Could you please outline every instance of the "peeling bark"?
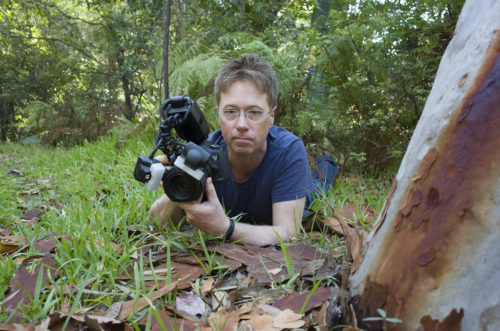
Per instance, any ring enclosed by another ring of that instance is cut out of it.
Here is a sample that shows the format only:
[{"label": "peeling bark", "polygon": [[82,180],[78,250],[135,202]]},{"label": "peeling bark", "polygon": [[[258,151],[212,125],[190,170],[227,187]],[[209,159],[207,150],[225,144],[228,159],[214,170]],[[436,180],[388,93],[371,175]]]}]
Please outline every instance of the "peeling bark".
[{"label": "peeling bark", "polygon": [[388,325],[390,329],[411,330],[469,330],[488,329],[498,324],[498,320],[482,316],[493,316],[492,309],[499,315],[500,288],[497,284],[500,261],[500,157],[500,1],[488,0],[468,0],[463,8],[454,36],[443,57],[430,95],[395,180],[397,186],[388,198],[375,230],[370,234],[365,249],[365,257],[358,270],[350,279],[353,301],[360,326],[369,329],[381,326],[361,322],[362,317],[377,316],[376,308],[383,308],[388,316],[401,318],[405,323]]}]

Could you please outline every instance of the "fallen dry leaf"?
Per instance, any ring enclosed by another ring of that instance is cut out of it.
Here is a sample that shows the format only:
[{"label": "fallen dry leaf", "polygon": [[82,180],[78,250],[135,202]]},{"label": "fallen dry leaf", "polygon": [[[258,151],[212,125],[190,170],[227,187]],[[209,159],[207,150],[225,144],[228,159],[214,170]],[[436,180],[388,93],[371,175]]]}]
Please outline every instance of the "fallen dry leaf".
[{"label": "fallen dry leaf", "polygon": [[[69,316],[60,312],[53,312],[55,313],[50,313],[48,317],[49,321],[47,329],[52,330],[61,330],[68,317]],[[83,316],[71,316],[67,325],[66,330],[78,330],[83,329],[84,323],[85,325]]]},{"label": "fallen dry leaf", "polygon": [[282,310],[278,308],[272,306],[268,304],[259,304],[257,307],[270,315],[274,317],[278,315],[278,314],[282,312]]},{"label": "fallen dry leaf", "polygon": [[42,215],[42,211],[40,209],[36,208],[33,209],[25,212],[24,212],[22,216],[20,217],[24,220],[30,221],[34,221],[39,220],[41,215]]},{"label": "fallen dry leaf", "polygon": [[282,311],[275,316],[273,320],[273,327],[278,328],[289,329],[293,329],[302,327],[305,323],[306,322],[302,320],[303,315],[302,314],[298,314],[289,309],[287,309]]},{"label": "fallen dry leaf", "polygon": [[365,238],[367,237],[367,233],[360,227],[353,228],[344,220],[342,216],[336,214],[336,218],[337,218],[341,224],[346,238],[346,250],[348,258],[352,259],[352,263],[351,272],[354,273],[359,266],[362,260],[362,252],[363,246],[365,242]]},{"label": "fallen dry leaf", "polygon": [[[165,303],[164,307],[166,311],[170,312],[170,316],[175,316],[176,318],[180,318],[191,321],[196,322],[204,322],[206,318],[206,316],[201,316],[200,318],[196,316],[186,313],[187,312],[177,310],[176,308]],[[208,315],[209,311],[207,310],[206,314]]]},{"label": "fallen dry leaf", "polygon": [[27,242],[24,235],[14,235],[12,236],[6,236],[0,237],[0,243],[14,245],[23,245],[27,243]]},{"label": "fallen dry leaf", "polygon": [[212,298],[211,303],[212,311],[218,311],[225,308],[227,304],[227,293],[224,291],[214,291],[212,294]]},{"label": "fallen dry leaf", "polygon": [[[301,294],[295,293],[288,296],[282,298],[274,302],[272,306],[284,310],[289,309],[296,313],[300,313],[302,307],[310,292],[310,290]],[[304,313],[306,313],[312,309],[319,307],[330,297],[331,293],[331,288],[317,288],[314,292],[310,297],[308,301],[304,310]]]},{"label": "fallen dry leaf", "polygon": [[242,326],[244,330],[248,330],[250,325],[251,329],[249,330],[270,331],[278,331],[282,330],[281,328],[277,328],[273,326],[273,321],[274,317],[268,314],[260,314],[242,322],[241,325]]},{"label": "fallen dry leaf", "polygon": [[254,309],[249,312],[244,314],[240,314],[240,320],[249,320],[265,314],[270,315],[260,309],[258,309],[256,310]]},{"label": "fallen dry leaf", "polygon": [[[29,245],[23,235],[15,235],[11,236],[1,236],[0,239],[0,254],[12,254],[19,251],[22,251],[29,247]],[[22,260],[18,258],[16,262],[22,261]]]},{"label": "fallen dry leaf", "polygon": [[246,302],[240,306],[236,311],[238,314],[239,315],[243,315],[248,313],[252,311],[254,307],[254,303],[252,302]]},{"label": "fallen dry leaf", "polygon": [[0,228],[0,237],[2,237],[9,236],[9,235],[11,231],[10,226],[6,229]]},{"label": "fallen dry leaf", "polygon": [[[278,256],[278,252],[283,257],[283,253],[271,248],[267,248],[267,252],[264,253],[257,251],[251,249],[255,248],[236,244],[225,244],[217,248],[217,252],[224,255],[229,258],[246,265],[247,271],[250,277],[251,277],[262,283],[270,283],[279,280],[281,275],[282,276],[287,279],[289,278],[288,272],[284,270],[276,275],[270,275],[267,270],[279,268],[282,263],[271,258]],[[284,256],[281,261],[284,262]]]},{"label": "fallen dry leaf", "polygon": [[[346,231],[345,227],[343,223],[345,219],[354,219],[356,212],[356,206],[353,202],[342,206],[341,210],[335,212],[333,217],[326,217],[326,220],[323,221],[331,230],[342,235],[346,235]],[[372,209],[369,205],[359,205],[358,207],[360,214],[364,216],[367,223],[371,223],[375,218],[374,213]]]},{"label": "fallen dry leaf", "polygon": [[104,316],[115,319],[119,316],[123,304],[124,303],[119,301],[112,304],[104,314],[103,316]]},{"label": "fallen dry leaf", "polygon": [[[37,326],[33,324],[20,324],[14,323],[12,324],[0,324],[0,331],[38,331],[36,328],[38,327]],[[40,331],[44,331],[48,329],[41,329]]]},{"label": "fallen dry leaf", "polygon": [[15,250],[20,246],[17,245],[5,244],[1,242],[0,243],[0,254],[8,253]]},{"label": "fallen dry leaf", "polygon": [[342,208],[336,213],[347,219],[352,219],[355,217],[357,209],[361,215],[365,217],[367,223],[371,223],[374,218],[374,213],[371,207],[367,204],[347,203],[342,206]]},{"label": "fallen dry leaf", "polygon": [[[287,264],[283,251],[277,249],[272,247],[261,247],[237,244],[225,244],[221,246],[217,246],[216,250],[219,254],[223,254],[229,259],[233,259],[246,266],[246,270],[249,276],[261,283],[270,283],[274,281],[284,281],[290,278],[290,274],[287,269],[282,266]],[[324,260],[320,259],[323,255],[316,249],[311,246],[304,244],[291,245],[286,247],[289,257],[293,260],[294,271],[303,276],[313,275],[323,265]]]},{"label": "fallen dry leaf", "polygon": [[[122,321],[107,317],[94,314],[78,315],[75,314],[69,317],[69,322],[65,330],[91,330],[96,331],[113,330],[132,331],[133,329],[130,325]],[[50,313],[46,320],[36,327],[33,331],[56,330],[61,330],[63,326],[68,318],[68,315],[60,312]],[[32,330],[30,329],[15,329],[18,330]]]},{"label": "fallen dry leaf", "polygon": [[[171,263],[172,280],[181,280],[178,284],[177,288],[180,290],[185,289],[191,287],[190,281],[196,279],[205,273],[203,269],[200,265],[192,265],[180,263],[173,261]],[[157,287],[158,283],[160,287],[164,286],[166,281],[164,276],[156,280],[145,281],[146,289],[149,290]],[[155,267],[155,270],[165,271],[167,268],[167,264],[165,263]],[[131,274],[114,277],[115,279],[126,280],[131,278]],[[147,269],[147,273],[152,273],[151,269]]]},{"label": "fallen dry leaf", "polygon": [[89,314],[84,315],[84,320],[87,326],[92,330],[98,331],[111,330],[122,330],[126,331],[128,330],[132,331],[134,329],[127,324],[121,321],[108,317]]},{"label": "fallen dry leaf", "polygon": [[65,315],[69,314],[70,311],[72,306],[72,302],[68,300],[69,301],[64,301],[61,305],[60,312]]},{"label": "fallen dry leaf", "polygon": [[[170,317],[165,310],[158,311],[161,321],[158,321],[157,317],[153,314],[151,321],[151,331],[162,331],[164,330],[160,323],[162,323],[168,331],[175,331],[179,330],[188,331],[193,331],[197,330],[202,331],[211,331],[205,327],[208,325],[205,323],[189,321],[189,320]],[[142,328],[146,325],[148,316],[144,316],[138,323]]]},{"label": "fallen dry leaf", "polygon": [[271,269],[270,268],[269,272],[271,275],[275,275],[281,272],[282,270],[282,268],[280,267],[277,268]]},{"label": "fallen dry leaf", "polygon": [[[182,289],[190,287],[190,280],[194,280],[196,279],[205,273],[203,269],[200,265],[192,265],[180,263],[173,261],[172,260],[171,265],[174,269],[172,277],[176,279],[183,279],[177,288]],[[186,280],[184,278],[187,276]]]},{"label": "fallen dry leaf", "polygon": [[50,253],[54,251],[56,247],[56,242],[55,238],[51,238],[45,240],[35,241],[33,245],[34,245],[35,252],[36,251],[43,253]]},{"label": "fallen dry leaf", "polygon": [[312,317],[321,331],[326,330],[324,331],[328,330],[327,319],[327,310],[329,305],[329,301],[325,301],[321,307],[320,311],[315,311],[312,313]]},{"label": "fallen dry leaf", "polygon": [[207,320],[211,330],[237,331],[238,326],[239,316],[234,310],[229,313],[222,311],[218,311],[220,312],[215,312],[211,313]]},{"label": "fallen dry leaf", "polygon": [[21,171],[14,169],[10,169],[7,171],[7,175],[13,175],[19,177],[23,177],[24,175]]},{"label": "fallen dry leaf", "polygon": [[206,309],[205,304],[203,300],[198,296],[192,292],[188,292],[180,295],[176,297],[175,303],[175,307],[178,311],[187,313],[187,314],[201,318],[205,317]]},{"label": "fallen dry leaf", "polygon": [[203,298],[207,293],[211,291],[215,282],[215,278],[211,277],[202,282],[202,285],[200,289],[200,293]]},{"label": "fallen dry leaf", "polygon": [[[33,259],[26,259],[21,267],[16,272],[15,276],[10,283],[10,290],[6,296],[10,298],[3,301],[3,306],[7,312],[12,311],[21,301],[25,304],[29,304],[34,295],[37,281],[40,272],[42,275],[42,284],[49,284],[49,278],[54,280],[58,278],[60,272],[57,270],[55,261],[50,254],[46,254],[36,265],[30,273],[28,265]],[[17,322],[21,320],[22,315],[19,311],[13,316],[12,322]],[[10,297],[9,297],[9,294],[17,293]]]},{"label": "fallen dry leaf", "polygon": [[142,297],[136,300],[136,299],[131,300],[124,302],[121,310],[119,315],[119,319],[123,320],[134,314],[149,306],[149,301],[153,301],[161,297],[174,290],[178,286],[179,280],[165,286],[158,291],[153,292],[147,296],[147,298]]},{"label": "fallen dry leaf", "polygon": [[[95,242],[94,240],[94,245],[96,248],[97,249],[102,249],[105,247],[106,243],[103,239],[96,237]],[[109,244],[112,248],[115,253],[120,251],[121,249],[121,245],[110,241]]]},{"label": "fallen dry leaf", "polygon": [[[210,292],[214,308],[209,324],[203,324],[198,317],[204,313],[190,311],[197,305],[192,302],[183,302],[184,306],[189,308],[163,306],[159,312],[167,330],[195,330],[206,331],[215,329],[226,330],[237,330],[240,319],[242,329],[244,322],[254,330],[279,330],[295,328],[308,329],[311,325],[311,319],[298,314],[309,292],[280,299],[292,291],[284,289],[271,289],[255,280],[265,276],[267,285],[270,281],[269,274],[281,277],[288,276],[288,271],[284,266],[286,262],[282,250],[275,247],[256,247],[238,244],[224,244],[211,247],[218,257],[229,266],[237,266],[239,272],[226,275],[216,280],[212,277],[201,282],[199,302]],[[167,264],[163,263],[147,270],[144,275],[153,274],[163,276],[154,281],[146,281],[147,289],[159,289],[146,298],[139,298],[125,302],[119,302],[112,306],[105,312],[86,315],[82,312],[70,317],[70,326],[77,328],[89,328],[93,330],[122,329],[129,326],[123,320],[148,306],[153,301],[173,290],[173,283],[167,286],[164,275],[170,272],[173,279],[181,279],[187,276],[187,279],[177,282],[177,289],[190,287],[204,272],[196,259],[184,253],[172,252],[171,270],[167,270]],[[330,255],[323,255],[314,247],[302,243],[286,246],[288,256],[293,260],[294,272],[301,276],[308,275],[339,273],[335,266],[335,258]],[[329,295],[329,289],[319,288],[308,300],[305,313],[321,306]],[[148,262],[151,255],[156,262],[164,262],[167,257],[157,246],[149,245],[144,250],[138,249],[138,255],[146,256]],[[52,252],[56,246],[56,239],[50,239],[34,242],[35,250],[45,253]],[[162,324],[153,316],[151,322],[151,330],[162,330]],[[55,323],[56,328],[62,326],[64,319]],[[127,280],[132,276],[122,276],[116,278]],[[274,302],[279,304],[275,306],[261,304]],[[99,241],[94,244],[99,247],[104,244]],[[274,318],[282,313],[279,319]],[[177,301],[182,302],[182,296]]]},{"label": "fallen dry leaf", "polygon": [[340,221],[337,218],[333,217],[326,217],[326,219],[324,222],[330,229],[337,233],[342,234],[340,235],[345,235],[345,233]]}]

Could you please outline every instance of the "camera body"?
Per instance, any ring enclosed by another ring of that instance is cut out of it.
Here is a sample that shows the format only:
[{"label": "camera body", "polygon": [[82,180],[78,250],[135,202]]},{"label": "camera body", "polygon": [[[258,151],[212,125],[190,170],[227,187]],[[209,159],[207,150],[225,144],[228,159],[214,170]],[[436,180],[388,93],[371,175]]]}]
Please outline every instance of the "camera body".
[{"label": "camera body", "polygon": [[[171,200],[176,202],[195,201],[205,192],[205,182],[208,177],[212,177],[213,183],[219,183],[225,181],[230,175],[230,169],[227,155],[221,147],[211,143],[207,140],[209,129],[209,125],[195,101],[183,96],[167,99],[160,110],[163,120],[156,138],[156,146],[149,157],[139,156],[134,171],[134,178],[139,181],[145,183],[147,190],[155,190],[163,182],[164,191]],[[167,169],[158,161],[154,159],[154,154],[159,149],[169,156],[171,168]],[[186,143],[181,143],[170,134],[173,128],[181,139],[189,141]]]}]

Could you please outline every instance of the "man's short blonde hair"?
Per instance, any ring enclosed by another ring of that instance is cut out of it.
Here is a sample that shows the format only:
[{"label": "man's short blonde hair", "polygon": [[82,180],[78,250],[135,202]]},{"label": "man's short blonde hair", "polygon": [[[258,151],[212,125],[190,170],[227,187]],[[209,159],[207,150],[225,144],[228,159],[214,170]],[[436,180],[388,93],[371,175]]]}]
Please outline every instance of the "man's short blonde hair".
[{"label": "man's short blonde hair", "polygon": [[217,105],[219,105],[221,93],[225,92],[232,84],[238,81],[248,81],[254,83],[262,92],[266,94],[268,103],[271,109],[277,106],[278,96],[278,84],[276,75],[273,69],[268,63],[258,56],[253,54],[248,55],[237,58],[233,58],[222,66],[215,80],[215,94]]}]

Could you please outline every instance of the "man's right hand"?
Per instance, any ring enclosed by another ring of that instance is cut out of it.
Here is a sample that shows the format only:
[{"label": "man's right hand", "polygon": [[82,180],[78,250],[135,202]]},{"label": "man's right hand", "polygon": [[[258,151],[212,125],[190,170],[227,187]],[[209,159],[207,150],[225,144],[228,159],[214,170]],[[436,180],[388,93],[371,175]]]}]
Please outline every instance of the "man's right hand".
[{"label": "man's right hand", "polygon": [[220,236],[225,234],[229,225],[229,220],[225,213],[223,208],[218,199],[217,194],[211,178],[206,179],[205,187],[207,200],[202,202],[201,203],[201,198],[197,201],[181,202],[175,203],[186,212],[186,220],[203,231],[210,233],[216,236]]}]

